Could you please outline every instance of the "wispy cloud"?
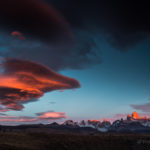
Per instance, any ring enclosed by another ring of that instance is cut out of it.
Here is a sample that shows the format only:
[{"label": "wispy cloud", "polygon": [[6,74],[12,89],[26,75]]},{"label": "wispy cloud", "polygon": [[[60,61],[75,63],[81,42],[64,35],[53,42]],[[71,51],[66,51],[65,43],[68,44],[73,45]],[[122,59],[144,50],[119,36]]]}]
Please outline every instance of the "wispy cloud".
[{"label": "wispy cloud", "polygon": [[23,116],[17,116],[1,115],[0,118],[0,124],[7,124],[11,123],[12,125],[17,124],[22,124],[37,123],[49,123],[51,121],[63,119],[67,118],[66,113],[64,112],[53,112],[49,111],[47,112],[37,113],[35,117]]},{"label": "wispy cloud", "polygon": [[140,104],[134,105],[136,104],[131,104],[131,107],[134,109],[142,111],[142,112],[146,112],[150,113],[150,103],[146,103],[144,104]]}]

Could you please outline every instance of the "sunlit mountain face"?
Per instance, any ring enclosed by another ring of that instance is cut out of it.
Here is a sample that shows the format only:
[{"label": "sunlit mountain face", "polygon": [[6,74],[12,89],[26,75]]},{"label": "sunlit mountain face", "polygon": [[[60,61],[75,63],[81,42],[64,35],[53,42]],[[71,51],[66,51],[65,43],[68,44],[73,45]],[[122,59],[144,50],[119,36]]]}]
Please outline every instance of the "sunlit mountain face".
[{"label": "sunlit mountain face", "polygon": [[56,121],[59,123],[74,124],[74,122],[81,122],[90,126],[100,128],[110,127],[114,121],[122,119],[136,121],[148,121],[150,117],[150,104],[149,100],[150,94],[150,50],[150,22],[148,18],[150,17],[150,9],[147,1],[138,2],[124,1],[115,2],[110,0],[106,2],[102,0],[85,1],[77,0],[16,0],[1,0],[0,3],[0,124],[15,124],[42,123],[46,124]]},{"label": "sunlit mountain face", "polygon": [[100,120],[88,120],[89,123],[98,124],[101,122],[112,122],[113,124],[114,121],[123,119],[126,120],[132,120],[137,121],[135,120],[139,121],[142,120],[140,121],[145,120],[150,121],[150,118],[147,114],[143,115],[145,114],[140,114],[135,111],[130,115],[131,114],[126,115],[126,114],[121,116],[120,114],[120,118],[118,115],[118,118],[113,117],[115,118],[110,118],[106,119],[105,117],[102,121],[102,119]]},{"label": "sunlit mountain face", "polygon": [[142,115],[141,117],[137,112],[133,112],[132,115],[132,117],[131,116],[127,116],[130,118],[130,117],[134,119],[137,120],[150,120],[150,117],[145,115],[145,116]]},{"label": "sunlit mountain face", "polygon": [[[136,112],[133,112],[132,114],[132,118],[135,119],[142,119],[138,116],[140,115]],[[128,115],[128,117],[129,117],[129,116]]]}]

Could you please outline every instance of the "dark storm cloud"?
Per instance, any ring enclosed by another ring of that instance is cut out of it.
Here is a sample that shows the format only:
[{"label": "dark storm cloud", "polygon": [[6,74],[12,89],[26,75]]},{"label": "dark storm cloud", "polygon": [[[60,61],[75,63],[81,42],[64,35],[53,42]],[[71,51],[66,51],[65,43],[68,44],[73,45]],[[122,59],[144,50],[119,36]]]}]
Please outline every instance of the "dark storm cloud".
[{"label": "dark storm cloud", "polygon": [[114,1],[110,0],[88,0],[84,1],[78,0],[60,0],[62,1],[54,0],[47,0],[47,1],[59,10],[75,29],[86,30],[93,32],[94,31],[98,32],[98,34],[103,33],[109,42],[115,47],[120,50],[125,50],[129,48],[130,47],[134,46],[146,38],[149,37],[150,33],[150,20],[149,22],[150,15],[149,2],[145,0],[141,1],[117,0]]},{"label": "dark storm cloud", "polygon": [[88,33],[84,32],[79,32],[81,33],[77,35],[79,37],[78,38],[72,46],[68,45],[69,44],[63,45],[57,44],[56,46],[42,42],[43,41],[39,42],[35,40],[29,40],[25,35],[25,40],[19,39],[15,36],[11,37],[11,35],[8,39],[8,36],[4,34],[0,35],[1,38],[0,43],[0,56],[5,57],[13,57],[13,58],[29,60],[35,61],[43,64],[51,68],[56,71],[62,70],[65,69],[82,69],[91,66],[95,64],[101,63],[101,60],[99,54],[98,56],[96,50],[99,49],[97,45],[95,40],[91,38],[91,37]]},{"label": "dark storm cloud", "polygon": [[[46,65],[57,71],[64,69],[81,69],[101,62],[100,58],[97,54],[95,50],[97,47],[95,40],[90,36],[89,32],[83,31],[72,32],[69,26],[69,22],[67,23],[60,13],[56,12],[50,5],[41,0],[8,0],[4,1],[0,1],[0,56],[5,57],[12,57],[16,58],[36,61]],[[3,51],[1,50],[1,46],[5,50]]]},{"label": "dark storm cloud", "polygon": [[49,92],[55,90],[61,90],[78,88],[80,87],[80,83],[76,80],[59,74],[53,71],[47,67],[38,63],[27,61],[15,59],[5,59],[1,64],[1,71],[2,69],[0,76],[0,106],[1,104],[0,111],[4,112],[10,109],[17,110],[21,110],[24,108],[23,104],[37,100],[44,95],[45,92]]},{"label": "dark storm cloud", "polygon": [[0,27],[7,32],[10,33],[17,30],[18,31],[22,33],[29,38],[35,38],[39,40],[41,40],[45,42],[53,42],[62,39],[70,40],[71,36],[71,33],[68,25],[60,15],[51,7],[45,3],[41,0],[3,0],[5,1],[0,1]]}]

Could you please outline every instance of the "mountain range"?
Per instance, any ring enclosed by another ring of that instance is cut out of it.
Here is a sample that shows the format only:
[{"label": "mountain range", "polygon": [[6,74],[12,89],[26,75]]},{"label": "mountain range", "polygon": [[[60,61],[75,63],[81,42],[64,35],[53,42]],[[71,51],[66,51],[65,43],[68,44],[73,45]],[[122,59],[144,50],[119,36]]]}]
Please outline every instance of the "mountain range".
[{"label": "mountain range", "polygon": [[102,123],[98,120],[91,120],[85,121],[83,120],[79,122],[75,122],[72,120],[66,120],[64,123],[60,124],[56,123],[56,122],[49,124],[41,124],[25,125],[11,126],[7,126],[1,125],[0,127],[0,131],[5,132],[9,131],[22,132],[22,131],[27,132],[44,132],[48,133],[69,134],[95,134],[115,132],[116,133],[140,133],[149,134],[150,132],[150,119],[145,117],[141,118],[139,116],[137,112],[133,112],[132,115],[127,115],[127,117],[128,118],[124,119],[117,120],[111,123],[105,119]]}]

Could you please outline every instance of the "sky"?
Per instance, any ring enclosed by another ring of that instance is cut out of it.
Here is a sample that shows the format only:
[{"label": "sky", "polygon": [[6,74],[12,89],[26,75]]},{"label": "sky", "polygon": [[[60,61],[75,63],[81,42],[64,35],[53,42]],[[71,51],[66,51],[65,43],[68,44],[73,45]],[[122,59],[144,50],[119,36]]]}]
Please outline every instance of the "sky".
[{"label": "sky", "polygon": [[142,115],[150,116],[150,57],[150,23],[149,19],[150,13],[147,2],[145,1],[135,3],[127,0],[125,1],[97,0],[82,2],[78,0],[44,0],[6,0],[0,2],[0,96],[0,123],[13,125],[23,123],[37,123],[62,122],[67,119],[77,120],[75,121],[92,119],[101,120],[105,118],[111,119],[113,118],[117,119],[129,113],[136,111]]}]

